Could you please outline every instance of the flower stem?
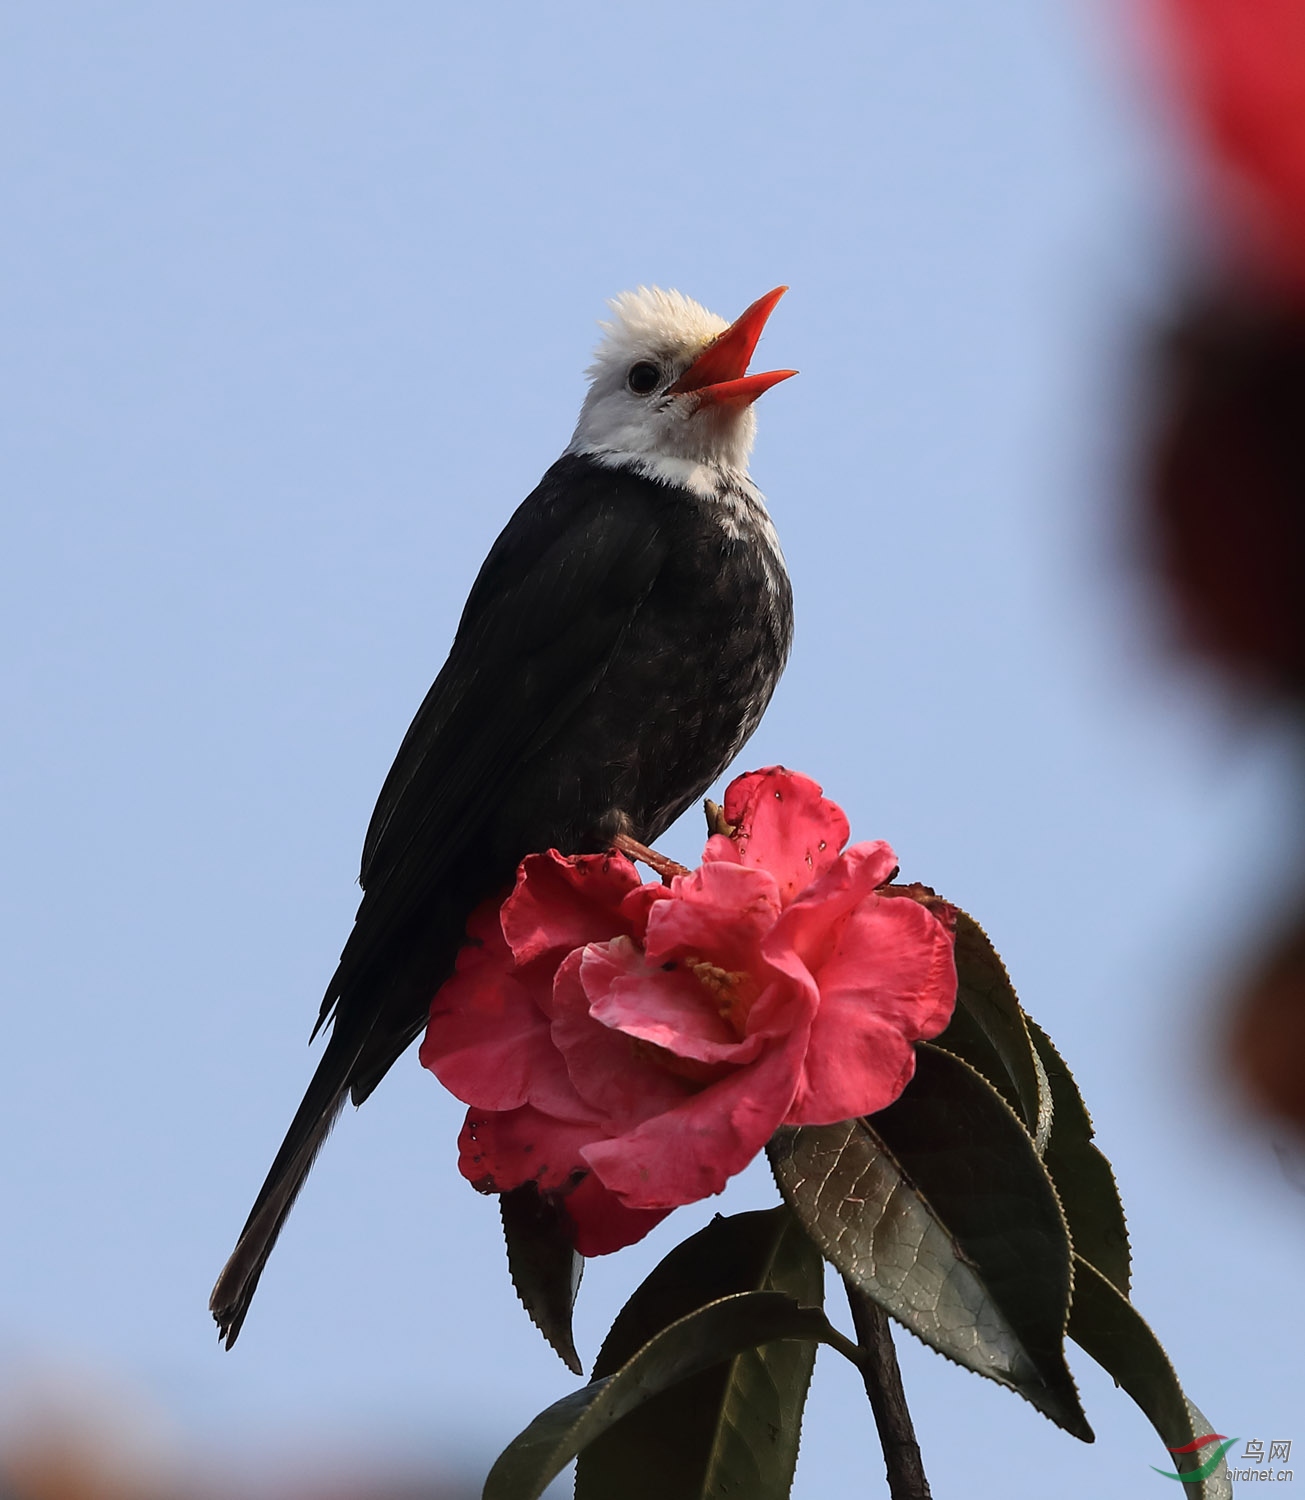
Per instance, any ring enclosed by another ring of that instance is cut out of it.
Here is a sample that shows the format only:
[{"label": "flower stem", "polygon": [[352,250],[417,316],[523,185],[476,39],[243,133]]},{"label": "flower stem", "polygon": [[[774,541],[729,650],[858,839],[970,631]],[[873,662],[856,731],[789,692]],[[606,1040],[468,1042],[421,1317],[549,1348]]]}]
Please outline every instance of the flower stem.
[{"label": "flower stem", "polygon": [[887,1313],[861,1291],[844,1281],[860,1350],[859,1365],[882,1445],[891,1500],[930,1500],[931,1492],[923,1468],[921,1454],[904,1393]]},{"label": "flower stem", "polygon": [[668,885],[673,877],[691,873],[687,867],[653,850],[624,834],[617,834],[612,841],[612,847],[632,860],[639,860],[650,868]]}]

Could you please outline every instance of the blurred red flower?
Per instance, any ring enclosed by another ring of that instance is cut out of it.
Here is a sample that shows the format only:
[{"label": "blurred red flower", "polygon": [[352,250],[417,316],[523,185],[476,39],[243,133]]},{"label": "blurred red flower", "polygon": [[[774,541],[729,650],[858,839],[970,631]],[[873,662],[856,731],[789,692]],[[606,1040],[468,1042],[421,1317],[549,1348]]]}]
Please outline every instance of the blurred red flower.
[{"label": "blurred red flower", "polygon": [[1269,266],[1305,288],[1305,9],[1300,0],[1162,0],[1182,83],[1213,153],[1227,171],[1238,200],[1232,206]]},{"label": "blurred red flower", "polygon": [[663,884],[643,884],[625,856],[541,854],[523,860],[514,890],[503,904],[486,903],[473,915],[456,972],[435,996],[420,1059],[470,1109],[460,1140],[460,1170],[480,1190],[506,1192],[529,1181],[564,1200],[581,1254],[605,1254],[640,1238],[673,1208],[717,1192],[759,1152],[778,1126],[829,1123],[882,1109],[902,1092],[914,1072],[914,1041],[938,1035],[951,1017],[956,991],[951,907],[936,913],[881,889],[896,869],[895,855],[882,841],[844,848],[850,829],[842,811],[804,776],[775,767],[735,779],[726,793],[724,816],[735,832],[709,838],[700,868]]}]

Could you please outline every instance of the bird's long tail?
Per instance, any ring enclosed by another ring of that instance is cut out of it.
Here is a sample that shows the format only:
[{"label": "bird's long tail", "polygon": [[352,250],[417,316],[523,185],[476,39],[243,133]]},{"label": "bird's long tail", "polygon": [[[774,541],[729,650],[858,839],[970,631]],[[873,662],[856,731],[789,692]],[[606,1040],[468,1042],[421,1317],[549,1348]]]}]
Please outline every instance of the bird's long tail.
[{"label": "bird's long tail", "polygon": [[227,1349],[238,1337],[268,1256],[318,1154],[350,1095],[356,1105],[365,1099],[426,1025],[432,996],[452,970],[464,934],[467,915],[483,886],[493,889],[493,881],[481,880],[440,894],[421,910],[420,922],[397,933],[401,959],[386,966],[369,953],[350,967],[348,945],[327,992],[319,1027],[329,1018],[332,1030],[325,1049],[231,1255],[218,1278],[209,1303]]},{"label": "bird's long tail", "polygon": [[361,1044],[345,1045],[338,1035],[330,1040],[262,1187],[232,1253],[217,1280],[209,1304],[227,1349],[231,1348],[239,1334],[265,1264],[287,1216],[319,1152],[342,1109],[349,1092],[349,1078],[361,1050]]}]

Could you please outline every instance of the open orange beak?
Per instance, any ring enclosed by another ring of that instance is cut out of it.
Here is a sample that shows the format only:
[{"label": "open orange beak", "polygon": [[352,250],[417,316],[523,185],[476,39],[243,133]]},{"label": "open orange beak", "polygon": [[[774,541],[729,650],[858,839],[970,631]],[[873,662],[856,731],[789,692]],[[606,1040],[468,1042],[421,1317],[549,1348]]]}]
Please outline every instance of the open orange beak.
[{"label": "open orange beak", "polygon": [[792,369],[748,374],[747,368],[770,314],[788,288],[780,286],[758,299],[727,329],[711,342],[667,391],[667,395],[696,394],[699,405],[723,405],[741,409],[749,405],[768,389],[799,372]]}]

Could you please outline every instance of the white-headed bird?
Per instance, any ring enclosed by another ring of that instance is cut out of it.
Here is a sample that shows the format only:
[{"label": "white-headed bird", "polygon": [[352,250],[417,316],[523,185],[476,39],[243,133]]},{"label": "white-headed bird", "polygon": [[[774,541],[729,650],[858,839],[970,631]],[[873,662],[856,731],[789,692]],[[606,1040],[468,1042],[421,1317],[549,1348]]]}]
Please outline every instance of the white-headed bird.
[{"label": "white-headed bird", "polygon": [[228,1348],[237,1337],[268,1254],[319,1149],[348,1097],[360,1104],[425,1026],[433,995],[452,970],[470,911],[510,883],[523,856],[552,847],[567,853],[601,852],[619,833],[649,844],[719,776],[757,726],[786,662],[792,635],[791,589],[774,528],[748,470],[757,396],[795,372],[748,373],[748,364],[782,287],[759,299],[730,325],[680,293],[644,288],[615,298],[573,438],[496,540],[471,589],[447,660],[412,722],[379,795],[362,851],[362,901],[316,1023],[332,1022],[328,1044],[210,1302]]}]

